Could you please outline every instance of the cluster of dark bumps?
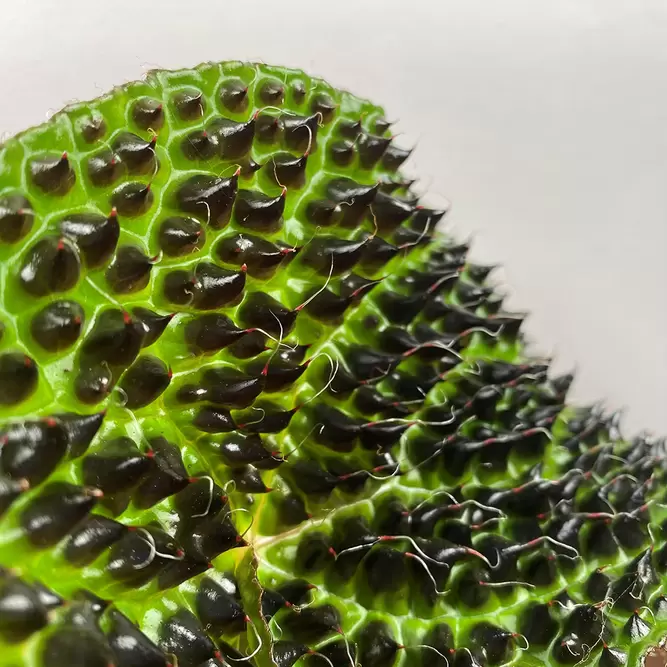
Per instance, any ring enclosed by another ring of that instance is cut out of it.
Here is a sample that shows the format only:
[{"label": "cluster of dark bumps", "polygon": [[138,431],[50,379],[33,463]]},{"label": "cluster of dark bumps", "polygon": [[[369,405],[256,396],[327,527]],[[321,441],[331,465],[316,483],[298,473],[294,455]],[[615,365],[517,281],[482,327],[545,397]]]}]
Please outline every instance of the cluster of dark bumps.
[{"label": "cluster of dark bumps", "polygon": [[471,667],[509,664],[630,666],[663,635],[667,606],[660,582],[667,568],[663,503],[664,444],[647,436],[623,439],[614,413],[565,406],[572,376],[550,376],[548,363],[525,356],[520,314],[503,311],[502,299],[486,282],[492,268],[467,261],[468,248],[434,231],[446,211],[423,207],[398,169],[410,153],[396,146],[381,109],[297,71],[225,62],[191,71],[156,73],[93,103],[78,105],[5,145],[0,160],[0,561],[0,664],[58,667],[210,667],[228,665],[339,667]]}]

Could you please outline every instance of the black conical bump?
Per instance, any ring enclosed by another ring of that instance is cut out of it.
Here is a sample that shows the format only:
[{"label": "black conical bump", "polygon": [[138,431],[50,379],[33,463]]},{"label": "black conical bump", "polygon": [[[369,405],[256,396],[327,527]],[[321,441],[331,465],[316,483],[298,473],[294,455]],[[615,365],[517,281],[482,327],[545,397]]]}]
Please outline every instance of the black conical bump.
[{"label": "black conical bump", "polygon": [[119,215],[127,217],[137,217],[147,212],[151,207],[154,200],[154,196],[150,184],[145,184],[137,182],[128,182],[121,185],[113,191],[111,198],[111,203],[116,209]]},{"label": "black conical bump", "polygon": [[64,554],[67,561],[79,568],[89,564],[93,561],[122,537],[127,529],[124,525],[109,518],[99,515],[91,514],[72,532],[65,547]]},{"label": "black conical bump", "polygon": [[42,489],[23,510],[20,517],[21,525],[29,541],[35,546],[41,548],[53,546],[75,528],[78,523],[85,518],[96,503],[97,495],[77,486],[64,482],[52,482]]},{"label": "black conical bump", "polygon": [[62,196],[68,193],[74,185],[76,181],[76,174],[72,167],[69,159],[66,153],[60,155],[50,154],[33,159],[30,163],[30,173],[33,183],[46,194]]},{"label": "black conical bump", "polygon": [[32,296],[41,297],[54,293],[67,291],[75,286],[80,276],[80,258],[76,247],[71,241],[54,236],[48,236],[38,241],[28,250],[21,267],[19,275],[20,282],[25,291]]},{"label": "black conical bump", "polygon": [[9,194],[4,196],[0,197],[0,241],[11,244],[15,243],[25,237],[32,228],[34,220],[34,212],[30,203],[22,194]]},{"label": "black conical bump", "polygon": [[72,346],[78,339],[82,328],[84,317],[84,312],[80,305],[73,301],[54,301],[42,309],[32,318],[30,329],[33,338],[42,348],[50,352],[59,352]]},{"label": "black conical bump", "polygon": [[180,185],[176,193],[176,198],[178,205],[182,211],[195,215],[207,222],[213,229],[219,229],[223,227],[229,222],[233,203],[237,193],[238,179],[236,175],[226,178],[218,177],[211,175],[201,174],[190,177]]},{"label": "black conical bump", "polygon": [[33,394],[38,385],[39,373],[35,361],[30,357],[24,354],[16,352],[7,352],[0,355],[0,406],[12,406],[22,402]]}]

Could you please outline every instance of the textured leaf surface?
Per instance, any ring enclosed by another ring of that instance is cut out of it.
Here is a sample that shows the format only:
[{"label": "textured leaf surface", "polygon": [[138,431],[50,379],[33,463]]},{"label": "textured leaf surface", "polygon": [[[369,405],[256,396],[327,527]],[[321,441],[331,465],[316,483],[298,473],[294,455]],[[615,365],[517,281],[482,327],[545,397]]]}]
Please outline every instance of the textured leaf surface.
[{"label": "textured leaf surface", "polygon": [[467,246],[434,230],[445,212],[423,208],[399,170],[409,153],[395,146],[382,109],[296,70],[225,62],[177,72],[154,72],[95,101],[70,107],[45,124],[8,141],[0,152],[0,466],[0,665],[125,667],[238,665],[334,667],[633,664],[664,636],[664,443],[646,436],[624,439],[615,414],[564,404],[572,377],[548,375],[548,362],[526,356],[520,328],[524,315],[502,311],[502,299],[485,283],[491,268],[466,262]]}]

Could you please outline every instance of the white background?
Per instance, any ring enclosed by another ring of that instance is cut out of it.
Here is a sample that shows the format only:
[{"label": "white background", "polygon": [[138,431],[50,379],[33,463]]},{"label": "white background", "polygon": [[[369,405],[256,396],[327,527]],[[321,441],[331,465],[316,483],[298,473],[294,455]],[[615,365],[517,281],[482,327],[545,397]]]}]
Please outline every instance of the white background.
[{"label": "white background", "polygon": [[661,0],[296,0],[17,0],[2,2],[0,52],[0,133],[17,131],[42,120],[69,100],[91,98],[154,67],[187,67],[204,60],[249,59],[300,67],[384,105],[407,147],[418,141],[413,167],[438,202],[443,196],[454,203],[449,225],[464,236],[474,233],[474,256],[504,264],[496,279],[510,285],[510,305],[533,311],[527,329],[545,353],[556,352],[559,368],[578,367],[576,397],[583,402],[603,398],[611,407],[626,407],[628,431],[644,427],[667,434],[667,3]]}]

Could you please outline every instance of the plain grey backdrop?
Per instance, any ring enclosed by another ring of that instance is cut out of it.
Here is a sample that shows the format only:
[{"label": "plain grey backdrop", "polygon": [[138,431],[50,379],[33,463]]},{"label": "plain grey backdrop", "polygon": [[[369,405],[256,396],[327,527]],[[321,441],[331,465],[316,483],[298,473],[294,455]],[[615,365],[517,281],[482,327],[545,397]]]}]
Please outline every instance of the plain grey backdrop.
[{"label": "plain grey backdrop", "polygon": [[246,59],[300,67],[384,105],[405,146],[417,145],[411,167],[436,203],[448,200],[454,204],[447,225],[463,237],[474,235],[473,254],[478,259],[503,263],[494,279],[507,285],[508,305],[533,312],[526,328],[542,353],[555,353],[557,368],[578,368],[575,398],[584,402],[602,399],[611,407],[626,408],[627,432],[646,427],[667,434],[667,4],[662,0],[292,0],[112,0],[17,0],[3,5],[0,47],[0,133],[11,133],[40,122],[69,101],[93,98],[119,83],[138,78],[151,67],[191,67],[205,60]]}]

